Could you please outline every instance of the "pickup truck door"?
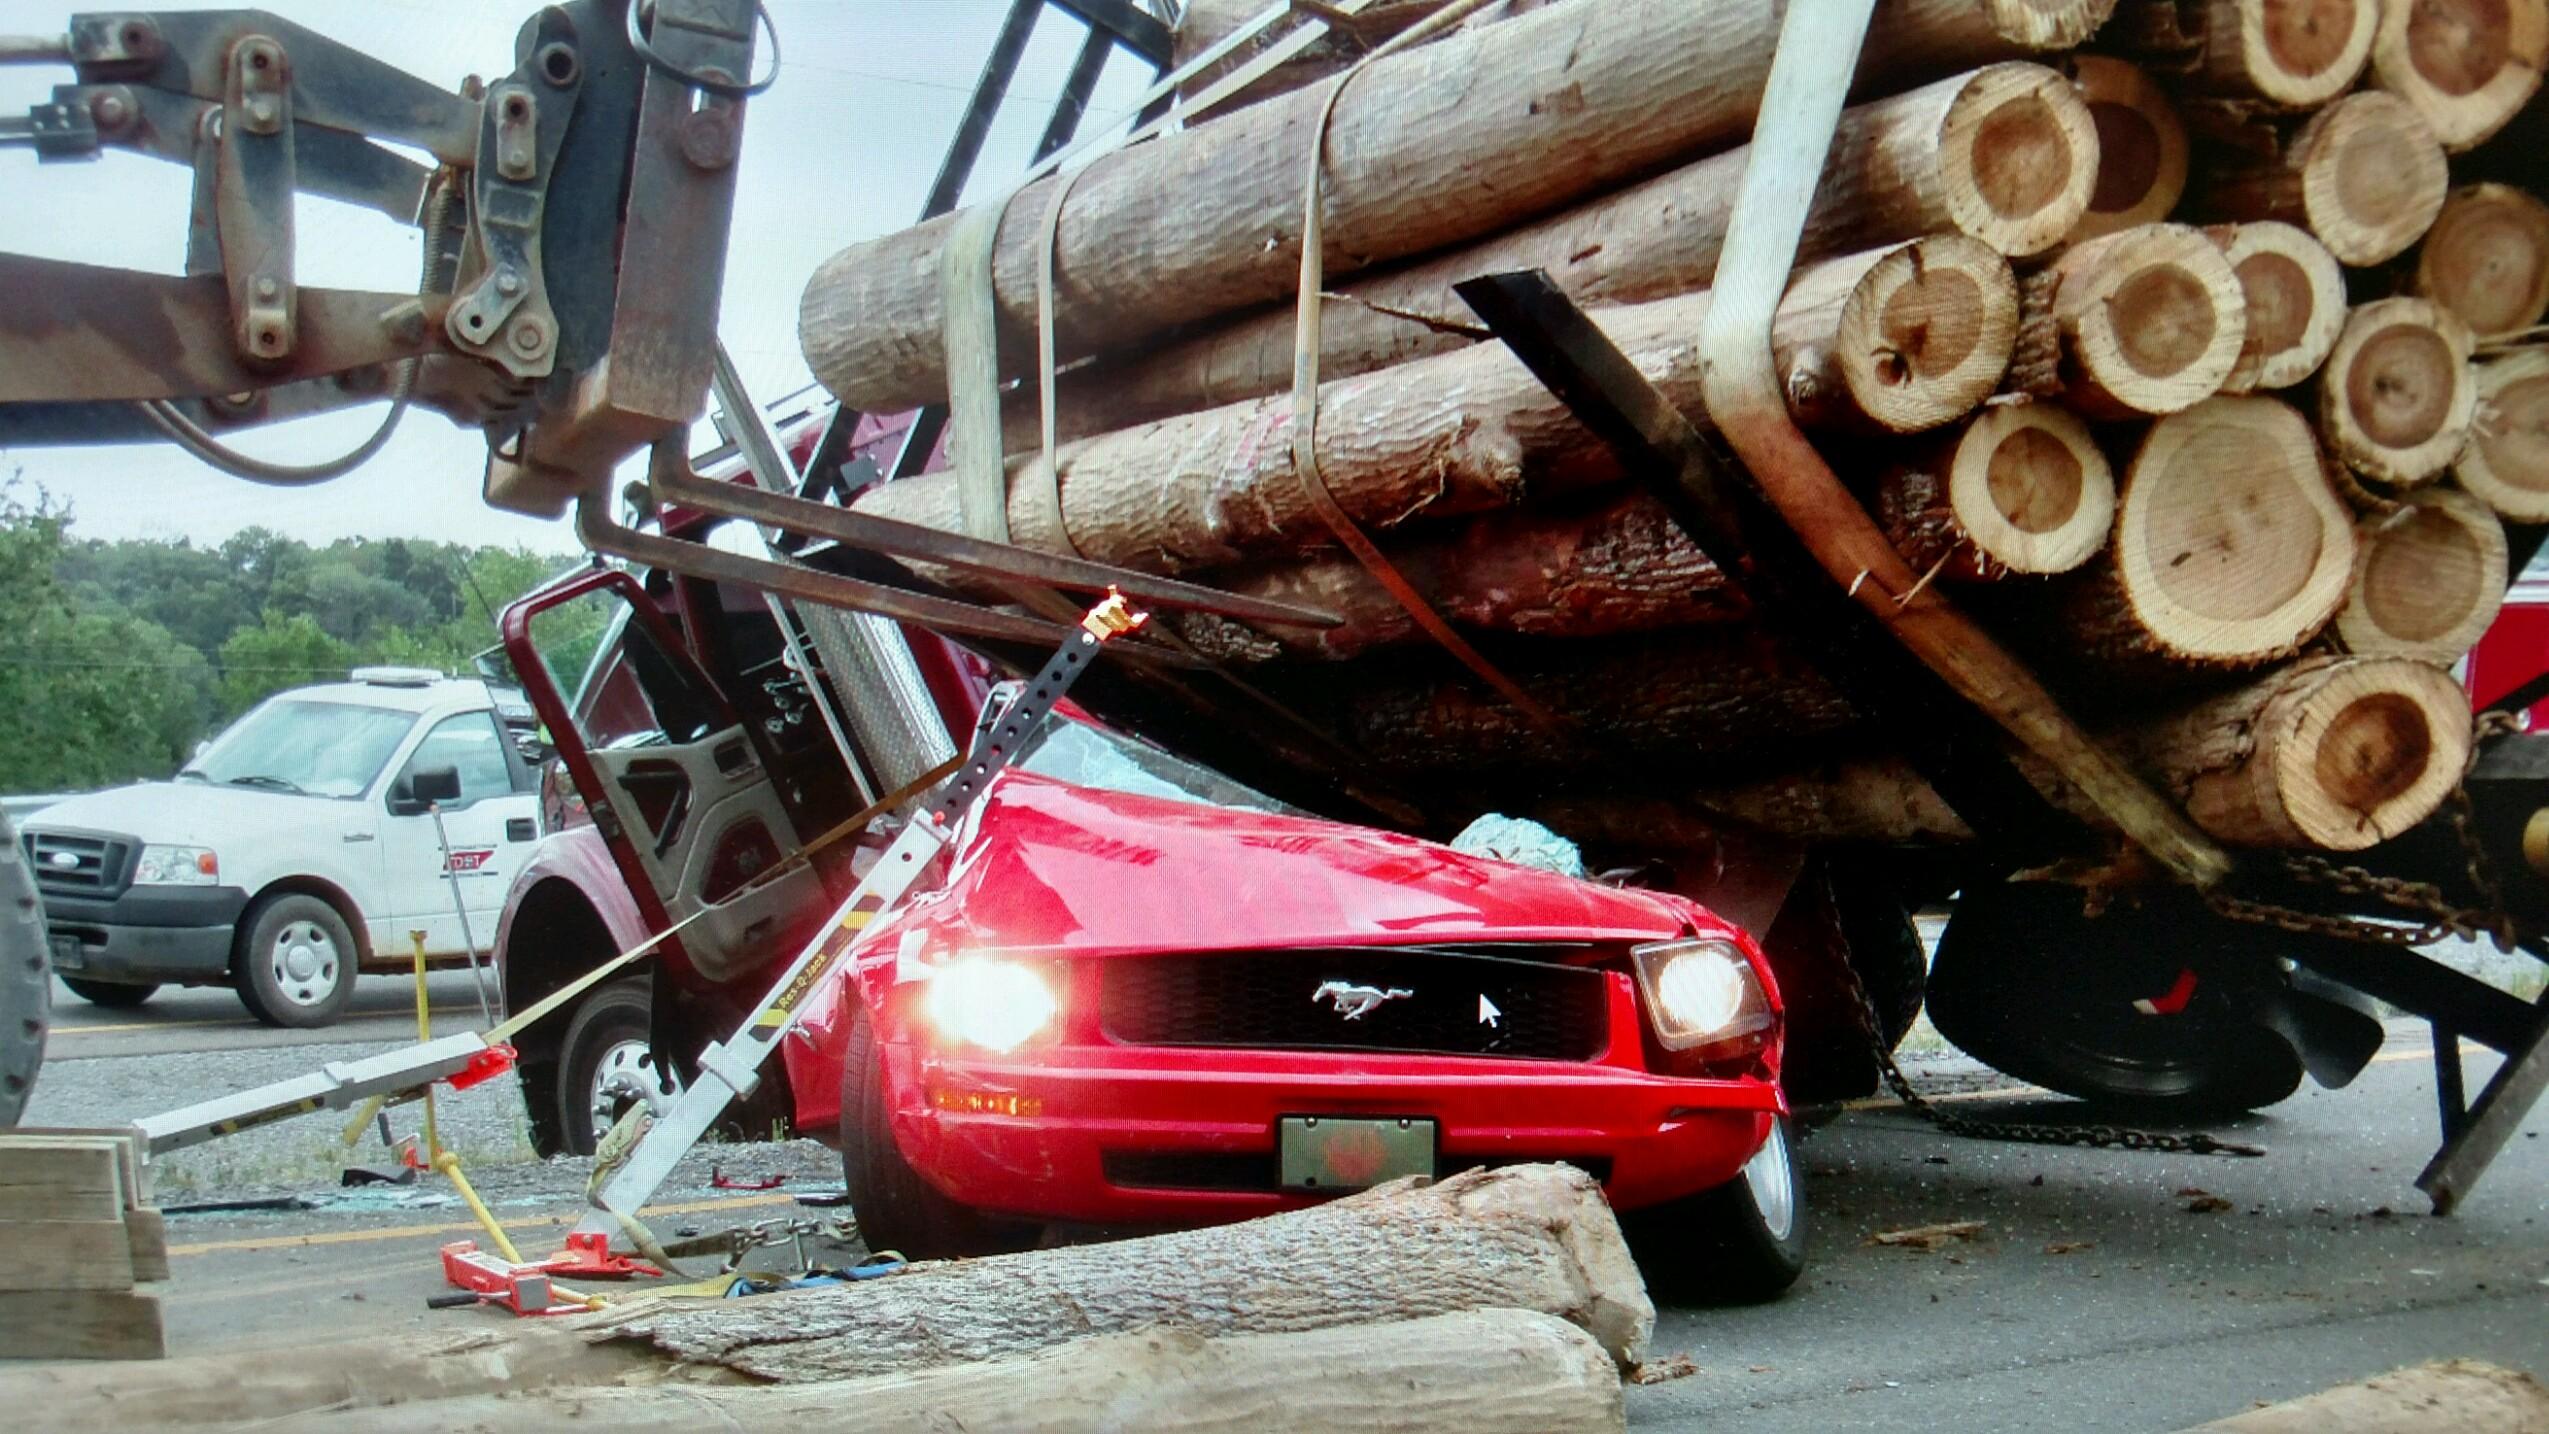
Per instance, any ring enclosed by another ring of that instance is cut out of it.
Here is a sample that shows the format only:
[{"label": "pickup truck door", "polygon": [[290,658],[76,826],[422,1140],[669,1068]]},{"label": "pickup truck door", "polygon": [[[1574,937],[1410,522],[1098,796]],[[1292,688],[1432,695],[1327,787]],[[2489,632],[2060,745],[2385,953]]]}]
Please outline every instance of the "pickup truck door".
[{"label": "pickup truck door", "polygon": [[[425,930],[429,955],[462,954],[465,937],[455,911],[450,887],[456,882],[468,912],[468,933],[482,951],[490,950],[505,894],[534,844],[536,801],[518,761],[508,759],[507,738],[489,711],[450,714],[431,722],[399,767],[382,800],[380,854],[384,867],[385,908],[373,922],[373,950],[384,956],[403,956],[409,949],[409,930]],[[460,798],[442,805],[442,821],[451,848],[446,856],[429,809],[412,798],[413,775],[421,768],[452,766],[460,777]]]},{"label": "pickup truck door", "polygon": [[508,608],[503,626],[509,660],[653,931],[707,912],[675,940],[680,953],[700,975],[713,982],[728,981],[781,953],[779,939],[794,922],[825,904],[820,879],[806,866],[747,893],[739,888],[798,849],[800,838],[741,719],[679,641],[659,608],[627,573],[598,568]]}]

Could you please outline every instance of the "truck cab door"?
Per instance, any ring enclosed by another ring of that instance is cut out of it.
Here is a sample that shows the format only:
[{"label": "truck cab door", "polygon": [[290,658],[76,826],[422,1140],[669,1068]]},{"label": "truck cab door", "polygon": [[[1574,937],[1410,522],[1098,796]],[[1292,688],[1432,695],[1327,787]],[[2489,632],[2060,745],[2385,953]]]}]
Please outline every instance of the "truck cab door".
[{"label": "truck cab door", "polygon": [[[530,849],[529,828],[536,802],[492,712],[453,713],[432,721],[402,762],[382,798],[380,854],[385,867],[385,911],[373,923],[373,950],[386,955],[404,956],[410,930],[426,931],[428,953],[439,956],[465,952],[464,933],[454,910],[452,889],[456,884],[468,913],[467,936],[484,949],[491,946],[505,894]],[[415,798],[414,774],[435,767],[451,767],[459,780],[459,797],[441,804],[442,833],[426,803]]]},{"label": "truck cab door", "polygon": [[680,953],[704,979],[722,984],[778,955],[791,924],[824,905],[819,877],[808,867],[745,893],[744,885],[797,850],[800,839],[744,724],[676,637],[663,613],[629,574],[600,568],[518,602],[504,615],[505,646],[514,670],[653,931],[707,913],[675,939]]}]

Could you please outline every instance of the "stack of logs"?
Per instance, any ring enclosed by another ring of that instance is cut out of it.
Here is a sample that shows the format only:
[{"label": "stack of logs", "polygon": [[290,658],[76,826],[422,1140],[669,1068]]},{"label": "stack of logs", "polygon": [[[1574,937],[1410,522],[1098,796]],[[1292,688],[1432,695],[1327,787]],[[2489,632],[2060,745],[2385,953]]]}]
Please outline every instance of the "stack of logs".
[{"label": "stack of logs", "polygon": [[[1878,8],[1774,334],[1791,408],[1911,562],[2038,664],[2078,714],[2229,845],[2358,850],[2429,816],[2459,778],[2471,737],[2468,703],[2449,670],[2488,625],[2506,586],[2507,523],[2549,522],[2549,351],[2520,348],[2549,305],[2549,206],[2507,185],[2455,182],[2454,169],[2530,102],[2549,51],[2548,0],[1890,0]],[[1346,621],[1326,632],[1186,619],[1185,636],[1402,776],[1457,784],[1508,809],[1563,793],[1578,825],[1592,825],[1627,768],[1651,797],[1660,763],[1699,807],[1806,838],[1956,840],[1964,827],[1832,688],[1749,620],[1742,594],[1625,480],[1619,460],[1474,322],[1450,286],[1478,273],[1544,268],[1694,420],[1704,423],[1696,341],[1780,20],[1776,0],[1503,0],[1361,65],[1333,107],[1321,188],[1326,275],[1316,456],[1326,486],[1440,612],[1565,721],[1553,735],[1451,665],[1323,522],[1292,463],[1294,309],[1306,149],[1336,72],[1447,0],[1373,0],[1370,33],[1333,35],[1220,110],[1079,175],[1052,231],[1058,461],[1040,458],[1034,330],[1051,180],[1021,191],[1000,223],[992,264],[1008,395],[1011,540],[1330,608]],[[800,330],[813,373],[850,407],[878,412],[946,399],[940,220],[846,249],[808,287]],[[873,487],[860,510],[952,529],[964,523],[949,473]],[[1181,39],[1197,50],[1265,7],[1260,0],[1193,0]]]}]

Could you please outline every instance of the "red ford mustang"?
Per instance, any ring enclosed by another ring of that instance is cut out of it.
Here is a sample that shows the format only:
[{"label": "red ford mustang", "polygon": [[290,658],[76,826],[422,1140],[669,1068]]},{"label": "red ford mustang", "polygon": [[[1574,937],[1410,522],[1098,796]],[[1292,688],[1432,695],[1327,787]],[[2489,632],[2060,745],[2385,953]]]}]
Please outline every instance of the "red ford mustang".
[{"label": "red ford mustang", "polygon": [[1098,728],[1057,719],[975,810],[939,882],[866,931],[784,1048],[801,1130],[838,1130],[851,1202],[872,1245],[917,1256],[985,1251],[1027,1241],[1040,1223],[1189,1224],[1258,1216],[1393,1178],[1495,1163],[1562,1159],[1595,1174],[1648,1251],[1704,1253],[1713,1289],[1763,1297],[1793,1282],[1803,1259],[1802,1207],[1779,1083],[1781,1001],[1753,938],[1689,901],[1465,855],[1436,844],[1292,815],[1224,778]]}]

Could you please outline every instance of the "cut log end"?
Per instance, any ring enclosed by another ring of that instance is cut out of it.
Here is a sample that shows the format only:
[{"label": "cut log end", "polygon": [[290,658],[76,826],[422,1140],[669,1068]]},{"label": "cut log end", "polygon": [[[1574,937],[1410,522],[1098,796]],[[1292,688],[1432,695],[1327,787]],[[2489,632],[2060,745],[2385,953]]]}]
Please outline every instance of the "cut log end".
[{"label": "cut log end", "polygon": [[2549,309],[2549,206],[2525,191],[2506,185],[2485,182],[2453,191],[2427,235],[2419,253],[2414,290],[2460,318],[2481,339],[2516,333],[2537,324]]},{"label": "cut log end", "polygon": [[2099,418],[2179,413],[2216,393],[2238,362],[2245,338],[2245,304],[2239,279],[2219,247],[2198,230],[2168,223],[2129,229],[2075,246],[2056,264],[2061,275],[2052,300],[2052,318],[2061,331],[2068,402]]},{"label": "cut log end", "polygon": [[2089,204],[2099,176],[2100,133],[2088,105],[2056,72],[2036,65],[2010,63],[1988,67],[1967,79],[1945,112],[1938,131],[1939,172],[1947,210],[1955,228],[2010,256],[2031,255],[2052,247],[2076,226]]},{"label": "cut log end", "polygon": [[2077,241],[2164,219],[2176,208],[2188,183],[2189,147],[2184,125],[2166,92],[2140,67],[2113,57],[2083,54],[2068,61],[2073,86],[2088,107],[2097,138],[2096,174],[2086,212],[2069,237]]},{"label": "cut log end", "polygon": [[2066,572],[2083,564],[2104,545],[2114,516],[2115,490],[2111,469],[2084,422],[2064,409],[2045,404],[2004,404],[1985,409],[1960,436],[1949,465],[1948,498],[1951,510],[1982,561],[2017,573],[2046,574]]},{"label": "cut log end", "polygon": [[1917,241],[1884,255],[1850,290],[1832,339],[1831,358],[1855,407],[1874,427],[1902,434],[1934,428],[1969,412],[1996,388],[2006,370],[2018,326],[2018,287],[2006,262],[1986,244],[1964,236],[1944,235]]},{"label": "cut log end", "polygon": [[2365,849],[2423,822],[2461,780],[2469,751],[2471,722],[2465,693],[2446,670],[2405,658],[2360,658],[2298,664],[2259,685],[2271,689],[2247,735],[2251,749],[2237,765],[2200,776],[2189,785],[2188,810],[2209,830],[2257,828],[2258,844],[2346,851]]},{"label": "cut log end", "polygon": [[2358,475],[2391,488],[2415,487],[2438,478],[2460,454],[2467,441],[2475,411],[2476,391],[2470,369],[2471,339],[2459,320],[2424,299],[2392,298],[2361,306],[2350,312],[2321,379],[2320,426],[2332,454]]},{"label": "cut log end", "polygon": [[2478,397],[2470,441],[2454,471],[2461,486],[2488,503],[2509,522],[2549,522],[2549,350],[2526,350],[2477,366],[2474,376]]},{"label": "cut log end", "polygon": [[2300,162],[2301,199],[2310,230],[2345,264],[2361,266],[2387,262],[2415,243],[2438,217],[2449,184],[2444,149],[2420,112],[2397,96],[2379,91],[2363,91],[2344,97],[2319,112],[2293,142]]},{"label": "cut log end", "polygon": [[2420,0],[2387,4],[2371,58],[2376,83],[2414,107],[2448,150],[2466,150],[2493,135],[2529,101],[2541,85],[2544,62],[2549,62],[2549,0]]},{"label": "cut log end", "polygon": [[2347,315],[2343,269],[2325,246],[2297,227],[2275,220],[2226,227],[2215,233],[2240,283],[2248,316],[2240,358],[2222,388],[2229,394],[2278,389],[2300,383],[2318,370],[2336,344]]},{"label": "cut log end", "polygon": [[2353,517],[2331,488],[2309,425],[2288,405],[2259,397],[2223,397],[2154,425],[2128,469],[2114,544],[2117,577],[2142,649],[2177,661],[2221,665],[2257,664],[2290,654],[2325,626],[2343,599],[2354,562]]},{"label": "cut log end", "polygon": [[2378,27],[2378,0],[2285,0],[2281,3],[2239,4],[2234,62],[2243,80],[2259,99],[2291,109],[2317,108],[2351,88],[2369,60]]},{"label": "cut log end", "polygon": [[2348,649],[2360,654],[2399,656],[2445,665],[2458,661],[2488,628],[2502,604],[2507,574],[2507,540],[2500,520],[2487,504],[2454,488],[2433,487],[2411,494],[2391,511],[2367,515],[2357,526],[2358,556],[2347,603],[2337,618],[2336,631]]},{"label": "cut log end", "polygon": [[1987,14],[1993,29],[2010,43],[2031,50],[2059,50],[2074,47],[2089,39],[2113,12],[2117,0],[1985,0],[1980,8]]}]

